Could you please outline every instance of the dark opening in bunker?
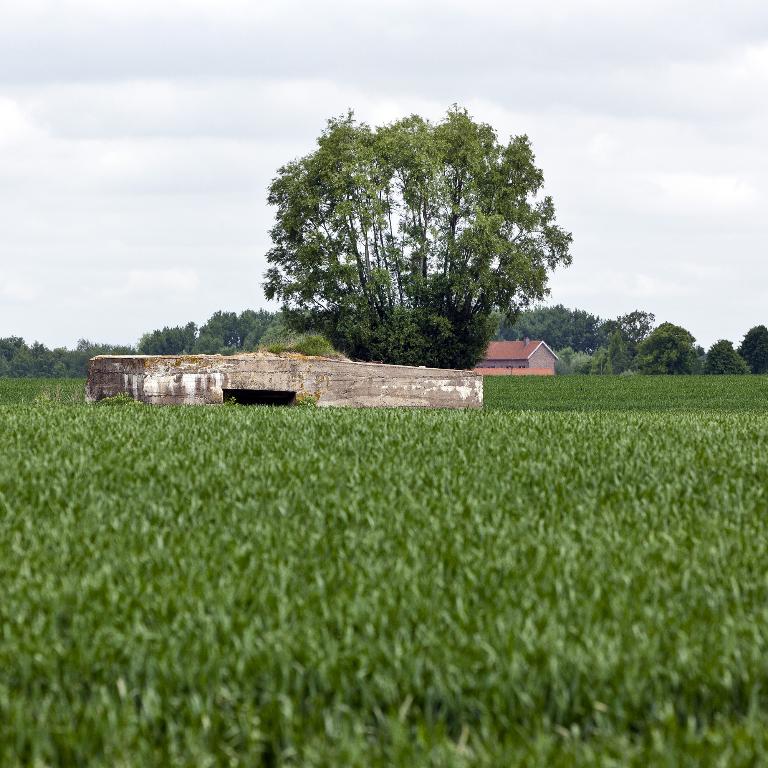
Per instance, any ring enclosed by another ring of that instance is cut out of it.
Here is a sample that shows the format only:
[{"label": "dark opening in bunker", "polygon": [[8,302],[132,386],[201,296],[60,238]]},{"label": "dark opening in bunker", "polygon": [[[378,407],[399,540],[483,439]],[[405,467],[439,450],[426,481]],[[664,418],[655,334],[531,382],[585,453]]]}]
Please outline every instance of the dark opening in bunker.
[{"label": "dark opening in bunker", "polygon": [[224,403],[233,401],[238,404],[243,405],[261,405],[284,406],[294,405],[296,400],[296,391],[285,391],[254,389],[223,389],[223,399]]}]

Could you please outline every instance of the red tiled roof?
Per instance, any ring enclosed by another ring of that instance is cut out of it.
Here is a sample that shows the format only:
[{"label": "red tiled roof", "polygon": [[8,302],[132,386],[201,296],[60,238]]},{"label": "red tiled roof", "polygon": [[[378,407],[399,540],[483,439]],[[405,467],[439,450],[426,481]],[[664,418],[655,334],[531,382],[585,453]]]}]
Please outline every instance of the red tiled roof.
[{"label": "red tiled roof", "polygon": [[542,340],[528,340],[527,346],[524,340],[518,340],[514,341],[491,341],[485,355],[484,360],[527,360],[534,351],[542,344]]}]

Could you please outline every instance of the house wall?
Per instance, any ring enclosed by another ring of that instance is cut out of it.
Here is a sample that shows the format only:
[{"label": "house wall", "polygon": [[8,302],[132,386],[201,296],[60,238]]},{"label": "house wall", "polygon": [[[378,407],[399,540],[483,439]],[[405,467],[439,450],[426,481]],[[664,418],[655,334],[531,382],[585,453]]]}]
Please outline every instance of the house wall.
[{"label": "house wall", "polygon": [[512,369],[508,372],[512,375],[537,376],[555,376],[555,371],[554,367],[545,367],[543,368]]},{"label": "house wall", "polygon": [[502,368],[506,369],[513,368],[526,368],[530,366],[528,360],[512,359],[484,359],[477,364],[477,368]]},{"label": "house wall", "polygon": [[554,372],[556,358],[543,344],[529,357],[529,368],[550,368]]},{"label": "house wall", "polygon": [[542,343],[528,359],[518,359],[486,358],[479,362],[474,370],[484,375],[555,375],[556,356]]},{"label": "house wall", "polygon": [[501,376],[505,375],[520,376],[551,376],[555,375],[554,367],[540,368],[499,368],[479,367],[474,369],[474,372],[486,376]]}]

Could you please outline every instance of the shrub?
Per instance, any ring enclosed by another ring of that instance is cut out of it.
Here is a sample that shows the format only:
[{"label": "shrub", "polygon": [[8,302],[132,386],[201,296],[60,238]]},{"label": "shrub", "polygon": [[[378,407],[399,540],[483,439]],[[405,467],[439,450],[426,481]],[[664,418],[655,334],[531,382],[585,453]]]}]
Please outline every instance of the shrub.
[{"label": "shrub", "polygon": [[133,406],[140,406],[143,404],[126,393],[119,393],[113,396],[104,398],[98,401],[95,405],[102,406],[118,407]]},{"label": "shrub", "polygon": [[584,374],[589,373],[591,367],[592,357],[589,353],[577,351],[570,347],[566,347],[557,351],[558,359],[555,364],[556,373],[559,375]]}]

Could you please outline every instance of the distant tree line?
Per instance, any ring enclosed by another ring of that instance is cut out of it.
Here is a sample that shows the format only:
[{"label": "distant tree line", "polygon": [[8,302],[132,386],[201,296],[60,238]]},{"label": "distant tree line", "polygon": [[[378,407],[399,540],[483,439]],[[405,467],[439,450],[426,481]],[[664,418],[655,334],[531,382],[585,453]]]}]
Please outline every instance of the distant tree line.
[{"label": "distant tree line", "polygon": [[[498,339],[521,339],[525,337],[544,339],[558,354],[557,372],[561,374],[610,375],[638,373],[647,374],[768,374],[768,328],[760,324],[749,330],[737,348],[728,340],[719,340],[706,352],[686,329],[670,323],[656,325],[653,313],[637,310],[613,319],[603,319],[586,311],[558,306],[529,309],[521,313],[513,325],[498,318]],[[199,328],[194,322],[153,330],[142,335],[136,346],[93,343],[82,338],[73,349],[49,348],[38,342],[29,345],[20,337],[0,338],[0,377],[85,377],[89,358],[99,354],[231,354],[256,350],[259,346],[281,341],[291,333],[282,312],[246,310],[240,313],[217,311]]]},{"label": "distant tree line", "polygon": [[0,377],[32,377],[41,378],[86,377],[89,358],[101,354],[185,354],[189,353],[208,354],[232,354],[256,349],[259,345],[281,339],[285,334],[285,326],[281,312],[245,310],[241,313],[217,311],[199,329],[193,321],[182,326],[166,327],[145,333],[135,346],[91,342],[81,338],[74,349],[58,348],[51,349],[38,342],[29,345],[20,337],[0,338]]},{"label": "distant tree line", "polygon": [[13,336],[0,339],[0,377],[25,377],[48,378],[81,377],[86,376],[88,359],[98,354],[130,354],[135,352],[134,347],[117,345],[93,343],[84,339],[79,340],[75,349],[57,348],[51,349],[38,342],[28,345],[22,338]]},{"label": "distant tree line", "polygon": [[707,351],[695,343],[693,335],[685,329],[671,323],[655,324],[655,315],[639,309],[613,319],[604,319],[583,310],[557,305],[552,307],[542,307],[522,312],[513,325],[501,320],[496,338],[512,340],[527,337],[545,340],[558,354],[557,373],[602,375],[640,373],[645,374],[768,374],[768,328],[764,325],[755,326],[747,332],[737,350],[731,341],[719,340]]},{"label": "distant tree line", "polygon": [[282,313],[263,310],[246,310],[241,313],[217,311],[199,329],[193,321],[183,326],[167,327],[146,333],[138,340],[137,351],[141,354],[234,354],[240,352],[255,350],[259,345],[280,338],[285,332],[285,325]]}]

